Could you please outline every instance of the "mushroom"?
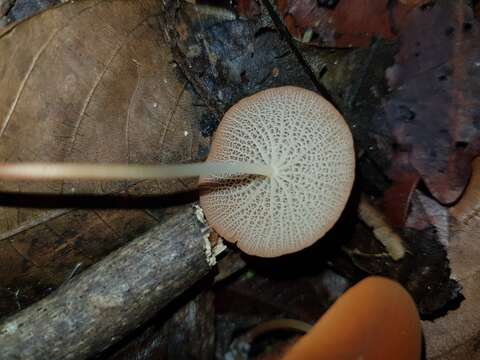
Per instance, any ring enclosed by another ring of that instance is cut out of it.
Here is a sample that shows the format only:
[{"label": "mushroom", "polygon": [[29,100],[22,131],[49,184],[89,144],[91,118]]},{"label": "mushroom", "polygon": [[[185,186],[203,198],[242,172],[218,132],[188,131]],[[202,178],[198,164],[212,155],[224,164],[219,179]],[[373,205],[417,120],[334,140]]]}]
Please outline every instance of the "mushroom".
[{"label": "mushroom", "polygon": [[421,358],[421,325],[416,305],[408,293],[400,284],[383,277],[368,277],[351,288],[338,299],[305,336],[304,336],[288,351],[283,360],[337,359],[394,360],[415,360]]},{"label": "mushroom", "polygon": [[223,238],[237,243],[238,247],[246,253],[266,257],[272,257],[294,252],[309,246],[319,239],[334,225],[344,208],[351,190],[354,178],[354,153],[352,136],[348,127],[342,117],[329,102],[314,92],[294,87],[283,87],[263,91],[240,101],[225,114],[214,136],[213,142],[207,161],[236,161],[270,166],[273,174],[268,177],[245,176],[230,178],[201,177],[200,184],[202,189],[200,203],[210,224]]},{"label": "mushroom", "polygon": [[97,180],[167,178],[200,176],[200,202],[209,224],[223,237],[248,254],[265,257],[274,257],[298,251],[311,245],[325,234],[339,218],[347,202],[354,180],[355,157],[352,136],[348,126],[339,112],[325,99],[312,91],[292,86],[285,86],[262,91],[238,102],[226,112],[214,136],[207,162],[192,164],[150,166],[143,165],[89,164],[47,164],[25,163],[0,165],[0,179],[93,179]]}]

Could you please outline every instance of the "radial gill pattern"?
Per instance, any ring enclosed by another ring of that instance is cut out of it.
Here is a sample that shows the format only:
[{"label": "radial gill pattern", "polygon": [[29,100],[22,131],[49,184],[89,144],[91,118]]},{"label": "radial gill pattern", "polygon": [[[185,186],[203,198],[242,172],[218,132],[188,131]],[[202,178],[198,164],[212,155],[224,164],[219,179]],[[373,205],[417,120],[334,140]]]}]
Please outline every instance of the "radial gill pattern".
[{"label": "radial gill pattern", "polygon": [[207,161],[233,161],[266,164],[273,167],[275,173],[270,177],[258,176],[204,177],[200,179],[201,196],[200,201],[209,224],[225,239],[236,244],[240,249],[249,254],[265,257],[274,257],[298,251],[312,244],[324,235],[336,222],[345,206],[351,190],[354,178],[355,157],[351,133],[343,118],[331,104],[318,94],[304,89],[288,86],[263,91],[240,101],[226,113],[215,134],[211,150]]}]

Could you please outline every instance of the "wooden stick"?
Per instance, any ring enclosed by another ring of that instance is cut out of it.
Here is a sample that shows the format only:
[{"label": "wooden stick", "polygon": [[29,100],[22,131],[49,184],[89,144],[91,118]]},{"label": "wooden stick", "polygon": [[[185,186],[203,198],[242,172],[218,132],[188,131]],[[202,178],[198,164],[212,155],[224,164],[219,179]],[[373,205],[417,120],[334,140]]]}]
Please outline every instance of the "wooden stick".
[{"label": "wooden stick", "polygon": [[204,227],[196,220],[192,206],[182,206],[164,222],[147,233],[111,254],[99,262],[46,298],[0,323],[0,356],[3,360],[14,359],[85,359],[105,349],[128,332],[152,316],[160,309],[207,274],[210,269],[205,252]]}]

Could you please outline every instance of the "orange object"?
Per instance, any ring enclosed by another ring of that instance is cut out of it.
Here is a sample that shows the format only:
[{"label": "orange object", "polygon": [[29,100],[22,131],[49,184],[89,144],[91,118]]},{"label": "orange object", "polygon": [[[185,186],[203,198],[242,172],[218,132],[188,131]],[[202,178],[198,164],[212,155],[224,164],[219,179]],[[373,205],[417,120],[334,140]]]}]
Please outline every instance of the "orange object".
[{"label": "orange object", "polygon": [[351,288],[343,295],[337,301],[306,335],[297,342],[282,360],[309,360],[313,359],[344,360],[416,360],[421,358],[421,328],[419,316],[414,302],[406,290],[396,282],[382,277],[368,277]]}]

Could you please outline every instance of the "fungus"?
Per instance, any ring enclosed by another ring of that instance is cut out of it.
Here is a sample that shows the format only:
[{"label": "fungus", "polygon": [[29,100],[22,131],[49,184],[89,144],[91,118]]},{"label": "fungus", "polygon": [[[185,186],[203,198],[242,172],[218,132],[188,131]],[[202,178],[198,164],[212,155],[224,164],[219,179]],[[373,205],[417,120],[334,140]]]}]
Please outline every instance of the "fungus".
[{"label": "fungus", "polygon": [[343,294],[320,319],[307,334],[300,339],[289,351],[282,360],[339,359],[364,359],[419,360],[421,355],[421,325],[416,305],[406,290],[396,282],[382,277],[370,277],[363,280]]},{"label": "fungus", "polygon": [[290,86],[286,86],[262,91],[240,101],[227,111],[214,136],[211,150],[206,161],[202,163],[152,166],[144,165],[92,164],[42,164],[36,163],[0,164],[0,179],[20,180],[50,179],[89,179],[102,180],[168,178],[200,176],[200,202],[209,224],[224,238],[233,243],[248,254],[265,257],[274,257],[298,251],[311,245],[325,234],[339,218],[347,202],[354,180],[355,157],[352,136],[348,126],[339,112],[325,99],[312,91]]}]

